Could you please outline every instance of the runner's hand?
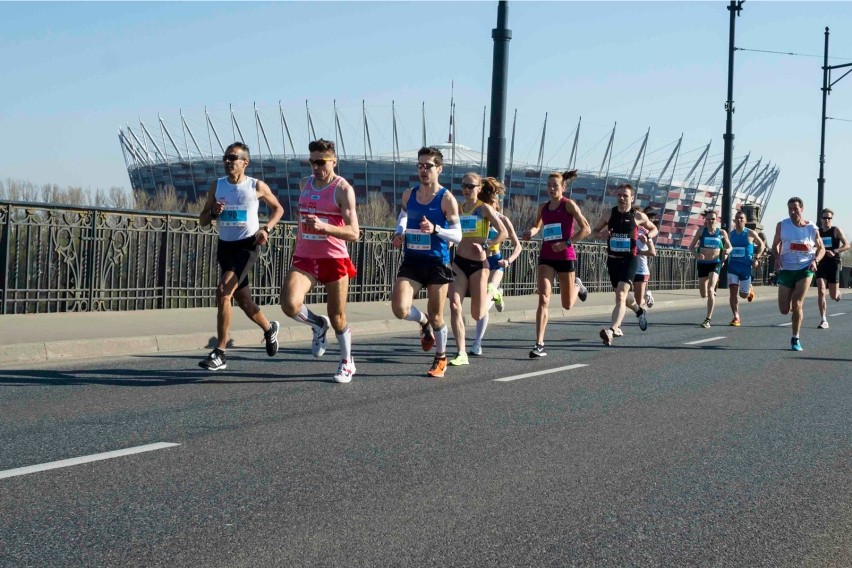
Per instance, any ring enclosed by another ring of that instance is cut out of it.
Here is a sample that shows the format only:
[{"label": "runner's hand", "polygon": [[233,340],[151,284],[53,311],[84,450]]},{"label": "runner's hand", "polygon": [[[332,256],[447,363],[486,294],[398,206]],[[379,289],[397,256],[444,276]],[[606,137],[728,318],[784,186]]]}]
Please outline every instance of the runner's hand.
[{"label": "runner's hand", "polygon": [[322,233],[326,232],[326,223],[322,222],[316,215],[307,214],[304,218],[306,227],[313,232]]},{"label": "runner's hand", "polygon": [[398,249],[402,247],[404,236],[403,234],[394,234],[394,235],[391,242],[393,248],[397,248]]}]

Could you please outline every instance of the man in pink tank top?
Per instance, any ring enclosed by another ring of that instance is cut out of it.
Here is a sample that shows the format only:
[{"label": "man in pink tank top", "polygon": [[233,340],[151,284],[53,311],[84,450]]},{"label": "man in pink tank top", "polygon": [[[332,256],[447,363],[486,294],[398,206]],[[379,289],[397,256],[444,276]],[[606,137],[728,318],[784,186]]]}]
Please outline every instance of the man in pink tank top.
[{"label": "man in pink tank top", "polygon": [[[340,364],[333,380],[339,383],[349,383],[356,370],[351,353],[351,333],[346,320],[345,309],[350,279],[357,274],[346,247],[346,241],[358,241],[359,227],[354,189],[346,180],[333,171],[337,163],[334,142],[320,139],[309,143],[310,161],[313,175],[301,180],[298,217],[298,234],[291,267],[283,284],[280,298],[282,310],[288,316],[313,328],[312,355],[320,358],[326,351],[326,334],[330,326],[334,328],[340,349]],[[313,313],[304,303],[305,297],[318,282],[325,286],[328,298],[327,309],[328,317]]]}]

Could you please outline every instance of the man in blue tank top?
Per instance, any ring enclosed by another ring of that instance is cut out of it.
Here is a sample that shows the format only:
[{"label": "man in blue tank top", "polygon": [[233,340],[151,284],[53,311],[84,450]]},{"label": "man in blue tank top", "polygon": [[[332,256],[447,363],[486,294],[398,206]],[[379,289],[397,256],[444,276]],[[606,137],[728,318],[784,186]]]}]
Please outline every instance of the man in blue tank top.
[{"label": "man in blue tank top", "polygon": [[[446,347],[448,334],[443,314],[449,283],[453,281],[453,271],[450,266],[449,243],[458,244],[462,238],[458,203],[450,191],[440,185],[439,176],[443,168],[443,155],[437,148],[423,147],[418,152],[418,170],[420,185],[406,190],[402,196],[402,204],[397,227],[392,243],[395,248],[403,248],[404,254],[393,289],[392,298],[392,309],[397,318],[417,322],[421,327],[421,344],[424,352],[436,348],[435,357],[427,375],[433,377],[443,377],[447,366]],[[427,313],[423,314],[413,304],[413,300],[424,286],[427,290]]]},{"label": "man in blue tank top", "polygon": [[755,231],[746,228],[746,214],[740,210],[735,216],[734,221],[735,225],[729,236],[732,249],[728,258],[727,277],[730,296],[729,301],[733,316],[730,326],[741,326],[741,321],[738,309],[739,298],[747,298],[750,303],[754,298],[754,292],[752,284],[752,268],[757,267],[759,259],[765,250],[765,244]]}]

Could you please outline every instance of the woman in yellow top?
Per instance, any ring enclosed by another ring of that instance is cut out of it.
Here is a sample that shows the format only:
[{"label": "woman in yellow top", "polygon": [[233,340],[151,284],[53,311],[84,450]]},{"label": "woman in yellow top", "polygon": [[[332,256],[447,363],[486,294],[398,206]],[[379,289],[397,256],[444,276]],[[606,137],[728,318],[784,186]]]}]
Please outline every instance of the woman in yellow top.
[{"label": "woman in yellow top", "polygon": [[496,210],[508,234],[507,240],[512,241],[512,251],[508,258],[504,258],[501,251],[501,242],[496,240],[498,235],[496,229],[492,226],[489,232],[489,241],[491,245],[486,252],[490,273],[486,290],[487,304],[484,316],[476,322],[476,332],[470,355],[478,356],[482,354],[482,343],[489,319],[489,312],[492,306],[496,306],[498,312],[502,312],[505,308],[505,300],[503,296],[503,290],[499,288],[501,282],[503,278],[505,269],[519,257],[523,249],[522,244],[510,219],[502,213],[500,205],[501,196],[504,192],[500,191],[489,204]]},{"label": "woman in yellow top", "polygon": [[471,299],[471,317],[478,322],[487,312],[487,301],[486,288],[490,272],[486,258],[486,250],[490,247],[489,233],[492,226],[497,232],[494,242],[501,242],[507,237],[507,232],[498,214],[488,202],[492,202],[495,195],[504,190],[502,184],[494,178],[482,178],[479,174],[471,172],[464,175],[462,179],[462,187],[465,200],[460,205],[460,219],[462,230],[462,241],[457,245],[452,266],[454,273],[454,281],[450,284],[451,314],[452,327],[457,346],[457,356],[448,362],[452,365],[468,365],[465,340],[465,330],[462,312],[462,302],[469,290]]}]

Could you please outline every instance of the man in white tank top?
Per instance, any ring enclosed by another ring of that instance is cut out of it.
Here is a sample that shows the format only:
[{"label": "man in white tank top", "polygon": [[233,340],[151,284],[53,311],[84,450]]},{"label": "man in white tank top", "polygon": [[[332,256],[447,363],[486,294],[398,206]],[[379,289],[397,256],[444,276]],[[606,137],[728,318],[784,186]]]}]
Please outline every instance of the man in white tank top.
[{"label": "man in white tank top", "polygon": [[[232,297],[248,317],[263,330],[267,354],[272,357],[277,353],[278,345],[277,337],[279,325],[277,321],[269,322],[252,298],[247,276],[257,259],[258,247],[267,243],[271,232],[282,216],[284,211],[278,200],[265,182],[246,176],[245,171],[249,163],[249,148],[241,142],[236,142],[228,146],[223,157],[224,166],[227,176],[213,182],[208,192],[205,204],[199,216],[200,226],[209,226],[212,220],[216,220],[219,233],[217,256],[221,271],[216,293],[217,301],[217,346],[198,366],[211,371],[227,369],[225,350],[228,341],[231,318],[231,303]],[[258,217],[258,204],[261,199],[266,203],[271,214],[266,224],[261,227]]]},{"label": "man in white tank top", "polygon": [[803,218],[803,201],[798,197],[793,197],[788,200],[789,219],[782,220],[777,225],[772,247],[777,275],[779,310],[784,316],[792,311],[792,326],[791,349],[795,351],[801,351],[802,347],[799,336],[803,318],[803,302],[818,264],[826,251],[815,226]]}]

